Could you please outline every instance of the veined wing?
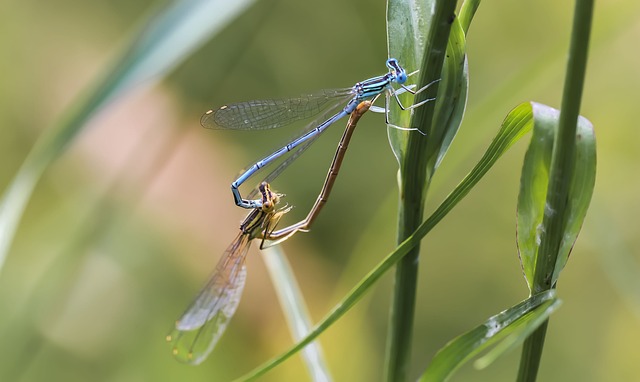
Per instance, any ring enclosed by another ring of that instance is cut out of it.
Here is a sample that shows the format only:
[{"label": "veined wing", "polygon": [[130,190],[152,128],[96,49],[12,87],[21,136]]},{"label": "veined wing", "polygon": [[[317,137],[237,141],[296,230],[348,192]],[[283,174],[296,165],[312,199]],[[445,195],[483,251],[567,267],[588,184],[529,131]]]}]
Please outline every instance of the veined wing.
[{"label": "veined wing", "polygon": [[224,332],[229,321],[234,314],[238,306],[245,283],[246,275],[245,261],[251,240],[248,233],[241,233],[225,252],[222,258],[218,263],[212,276],[202,289],[193,303],[176,323],[174,328],[167,338],[172,345],[174,357],[183,362],[193,364],[199,364],[209,355]]},{"label": "veined wing", "polygon": [[[320,135],[316,135],[308,140],[308,141],[300,145],[281,163],[266,176],[259,184],[263,182],[272,183],[282,172],[311,146]],[[258,197],[259,193],[257,185],[247,196],[248,199],[254,199]]]},{"label": "veined wing", "polygon": [[331,100],[340,99],[347,99],[353,96],[353,92],[351,88],[343,89],[329,89],[303,95],[297,98],[283,99],[259,100],[237,103],[222,106],[215,110],[208,110],[201,118],[201,125],[206,128],[217,129],[250,130],[279,128],[298,120],[310,118],[323,110]]},{"label": "veined wing", "polygon": [[[264,182],[271,183],[292,163],[310,147],[322,134],[317,134],[304,143],[300,145],[290,152],[287,158],[283,161],[263,178],[264,179],[257,184]],[[321,116],[310,123],[301,131],[297,134],[296,138],[305,134],[318,126],[333,115],[336,108],[343,103],[337,102],[330,106],[328,110],[321,114]],[[255,199],[259,194],[257,185],[247,196],[248,199]]]}]

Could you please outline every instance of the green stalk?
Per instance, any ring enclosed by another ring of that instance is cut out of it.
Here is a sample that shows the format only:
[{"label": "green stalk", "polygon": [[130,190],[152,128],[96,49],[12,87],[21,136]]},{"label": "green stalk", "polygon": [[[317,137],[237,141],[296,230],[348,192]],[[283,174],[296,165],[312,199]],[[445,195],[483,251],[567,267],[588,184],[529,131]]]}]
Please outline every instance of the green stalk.
[{"label": "green stalk", "polygon": [[[415,246],[399,263],[396,270],[387,346],[385,370],[386,380],[392,382],[401,382],[407,380],[411,358],[411,347],[417,282],[419,246]],[[423,218],[424,203],[429,183],[433,173],[432,167],[428,167],[428,152],[437,152],[437,150],[429,150],[429,138],[413,132],[408,139],[405,159],[401,165],[400,198],[397,242],[401,243],[414,232],[421,223]],[[435,2],[433,22],[430,27],[429,36],[430,41],[424,54],[420,73],[419,88],[440,77],[452,21],[455,16],[456,0],[441,0]],[[424,132],[430,132],[435,109],[435,102],[429,102],[417,109],[412,118],[410,126],[417,127]],[[415,102],[420,102],[436,95],[437,85],[417,95]]]},{"label": "green stalk", "polygon": [[[542,233],[534,277],[534,283],[531,295],[556,287],[552,283],[552,277],[564,231],[569,184],[574,165],[576,138],[576,131],[585,77],[589,41],[593,10],[593,0],[576,0],[573,26],[561,110],[551,163],[546,202],[547,206],[542,224],[546,228]],[[540,362],[548,323],[548,320],[525,341],[523,348],[518,376],[518,381],[535,382]]]}]

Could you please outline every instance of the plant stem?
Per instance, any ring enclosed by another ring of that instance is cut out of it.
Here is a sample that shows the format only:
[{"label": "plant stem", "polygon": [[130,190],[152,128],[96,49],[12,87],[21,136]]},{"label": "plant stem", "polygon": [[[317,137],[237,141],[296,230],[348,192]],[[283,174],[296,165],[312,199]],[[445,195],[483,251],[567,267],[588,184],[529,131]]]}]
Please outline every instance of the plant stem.
[{"label": "plant stem", "polygon": [[[402,260],[396,268],[395,280],[386,353],[386,380],[393,382],[407,381],[411,357],[411,348],[417,281],[419,246],[415,246]],[[422,222],[425,196],[433,171],[428,167],[429,139],[416,132],[409,135],[405,157],[400,169],[400,198],[397,242],[400,243],[410,236]],[[419,88],[440,77],[446,50],[451,24],[455,15],[456,0],[441,0],[435,2],[434,13],[420,73]],[[435,108],[432,101],[415,110],[410,126],[419,127],[422,132],[430,132]],[[434,86],[428,90],[417,95],[415,102],[419,102],[435,95],[438,86]]]},{"label": "plant stem", "polygon": [[[574,165],[577,124],[580,108],[585,76],[589,41],[593,10],[593,0],[577,0],[575,5],[573,26],[561,109],[551,163],[545,213],[543,220],[544,230],[541,235],[541,239],[534,277],[533,294],[554,288],[552,277],[564,231],[569,186]],[[548,320],[525,341],[521,357],[518,381],[535,381],[542,353]]]}]

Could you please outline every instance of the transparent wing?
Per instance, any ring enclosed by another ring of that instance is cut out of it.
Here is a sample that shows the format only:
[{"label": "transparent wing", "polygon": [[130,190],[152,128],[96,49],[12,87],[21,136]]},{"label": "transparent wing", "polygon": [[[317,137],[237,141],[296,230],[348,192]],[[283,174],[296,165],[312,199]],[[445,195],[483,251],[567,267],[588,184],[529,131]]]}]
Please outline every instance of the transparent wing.
[{"label": "transparent wing", "polygon": [[310,118],[322,111],[331,100],[349,98],[353,96],[353,91],[350,87],[343,89],[328,89],[290,99],[257,100],[221,106],[215,110],[210,110],[201,117],[201,125],[206,128],[217,129],[250,130],[279,128],[298,120]]},{"label": "transparent wing", "polygon": [[241,233],[225,252],[222,258],[218,263],[214,272],[195,300],[178,321],[171,333],[167,336],[167,340],[171,342],[174,356],[180,361],[192,364],[200,364],[213,349],[221,336],[224,332],[229,321],[234,314],[238,306],[245,283],[246,277],[245,259],[250,245],[251,239],[249,233]]},{"label": "transparent wing", "polygon": [[[268,174],[263,180],[258,183],[258,185],[264,182],[271,183],[292,163],[301,155],[319,138],[321,134],[316,134],[304,143],[299,145],[289,153],[287,158]],[[310,123],[300,132],[296,138],[305,134],[309,131],[315,128],[334,114],[335,109],[339,106],[343,106],[343,102],[336,102],[329,108],[321,116]],[[255,199],[259,193],[257,185],[247,196],[248,199]]]},{"label": "transparent wing", "polygon": [[[258,185],[263,182],[272,183],[280,174],[315,142],[320,135],[316,135],[308,140],[308,141],[298,146],[290,155],[286,160],[281,163],[264,178]],[[248,194],[247,199],[254,199],[258,197],[259,193],[257,184],[252,191]]]}]

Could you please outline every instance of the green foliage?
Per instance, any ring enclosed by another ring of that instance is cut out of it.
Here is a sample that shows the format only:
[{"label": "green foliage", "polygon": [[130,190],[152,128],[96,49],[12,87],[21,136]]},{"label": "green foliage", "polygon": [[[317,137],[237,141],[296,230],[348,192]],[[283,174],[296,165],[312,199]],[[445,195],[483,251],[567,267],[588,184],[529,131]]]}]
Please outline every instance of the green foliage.
[{"label": "green foliage", "polygon": [[549,291],[532,297],[494,316],[490,317],[487,321],[466,333],[452,340],[435,355],[427,369],[420,379],[421,382],[431,382],[446,381],[461,365],[502,340],[501,345],[496,346],[493,352],[488,354],[481,361],[481,367],[484,367],[513,347],[523,342],[526,337],[549,317],[560,306],[560,301],[555,296],[555,292]]},{"label": "green foliage", "polygon": [[75,103],[56,124],[42,135],[32,149],[0,201],[0,271],[3,265],[25,208],[41,175],[87,125],[88,121],[102,109],[134,87],[152,80],[156,81],[186,58],[206,41],[218,32],[254,1],[252,0],[235,1],[232,6],[222,6],[225,1],[195,0],[185,0],[175,3],[149,21],[147,26],[136,34],[129,47],[115,63],[93,87],[78,97]]},{"label": "green foliage", "polygon": [[[524,160],[518,201],[517,232],[518,247],[523,269],[530,291],[533,291],[534,273],[539,256],[540,234],[548,228],[543,225],[543,219],[547,202],[548,176],[550,168],[555,136],[558,125],[559,111],[544,105],[534,103],[531,105],[534,125],[532,140]],[[570,185],[566,209],[566,220],[559,253],[552,277],[552,284],[556,283],[560,272],[565,266],[587,212],[595,183],[596,160],[595,139],[593,127],[589,121],[580,116],[578,127],[574,165],[571,178],[566,180]]]},{"label": "green foliage", "polygon": [[[393,18],[387,22],[390,54],[399,54],[401,62],[406,54],[408,62],[421,58],[419,78],[417,85],[418,92],[412,104],[423,104],[412,111],[408,127],[420,131],[409,134],[405,131],[393,133],[393,125],[389,133],[389,139],[399,164],[399,185],[400,195],[398,217],[398,242],[403,241],[416,229],[422,220],[426,196],[436,168],[449,146],[459,127],[466,102],[467,91],[464,35],[455,15],[456,0],[426,2],[419,4],[411,2],[403,6],[389,2],[388,13]],[[404,381],[408,378],[416,298],[419,250],[417,245],[408,256],[401,261],[396,269],[386,353],[386,381]],[[397,32],[404,24],[409,24],[408,20],[416,20],[414,28],[408,28],[407,36]],[[425,36],[425,43],[409,44],[405,42],[415,40],[420,34]],[[392,112],[398,112],[399,104],[390,108]],[[397,34],[401,43],[393,42]],[[404,10],[404,17],[397,16]],[[423,14],[427,21],[420,21]]]},{"label": "green foliage", "polygon": [[430,216],[405,240],[390,254],[363,278],[331,311],[324,319],[320,321],[308,335],[284,353],[261,366],[239,380],[252,380],[262,375],[295,354],[320,335],[355,305],[375,284],[383,275],[394,266],[416,246],[424,236],[428,234],[474,187],[497,161],[504,154],[523,136],[531,130],[533,120],[530,104],[521,104],[511,112],[482,158]]},{"label": "green foliage", "polygon": [[[554,51],[547,42],[569,29],[560,21],[547,36],[537,29],[528,45],[526,32],[536,30],[522,16],[535,17],[519,6],[512,14],[489,3],[471,41],[467,33],[480,1],[464,1],[457,18],[447,18],[441,0],[387,2],[388,53],[411,71],[421,70],[408,81],[419,86],[441,79],[419,97],[400,95],[404,106],[433,96],[437,99],[412,112],[402,112],[391,100],[391,123],[404,127],[419,127],[427,136],[387,127],[389,141],[400,167],[399,244],[384,242],[394,216],[382,213],[398,200],[389,172],[395,161],[384,156],[378,126],[361,132],[346,163],[354,170],[342,176],[337,186],[349,197],[336,196],[311,234],[295,236],[291,257],[313,314],[334,306],[314,327],[297,284],[284,262],[271,266],[279,298],[293,297],[285,310],[297,342],[289,347],[282,317],[260,278],[260,267],[252,267],[253,293],[245,293],[240,308],[245,314],[233,321],[217,352],[197,369],[174,362],[162,335],[205,275],[199,273],[228,241],[225,229],[236,224],[239,217],[225,210],[230,195],[197,198],[198,207],[216,205],[212,220],[183,225],[182,205],[167,206],[168,218],[157,211],[131,219],[131,212],[139,200],[100,195],[93,208],[83,209],[93,197],[94,178],[78,180],[78,168],[61,163],[34,202],[33,213],[23,214],[42,175],[88,127],[87,123],[141,83],[156,82],[187,58],[181,74],[208,91],[206,104],[268,96],[277,97],[308,90],[304,81],[328,88],[375,73],[383,55],[383,7],[368,3],[352,7],[339,2],[324,4],[327,13],[306,18],[299,2],[262,2],[261,17],[274,17],[268,27],[255,29],[255,37],[239,38],[246,21],[231,22],[252,3],[193,0],[177,2],[129,37],[128,49],[39,136],[0,200],[0,270],[22,220],[15,252],[0,279],[4,360],[0,361],[0,380],[39,380],[44,369],[48,380],[174,379],[227,381],[283,348],[288,350],[241,378],[249,381],[270,372],[273,380],[302,375],[334,374],[339,381],[379,376],[382,362],[389,364],[387,378],[407,379],[426,368],[422,381],[441,381],[453,375],[466,362],[495,346],[475,367],[484,367],[541,329],[560,304],[556,289],[544,289],[535,279],[546,272],[554,286],[584,225],[595,182],[596,153],[592,123],[576,114],[578,132],[567,187],[565,216],[556,231],[561,237],[553,267],[540,268],[540,232],[548,232],[548,199],[559,126],[567,123],[555,108],[532,102],[523,102],[510,111],[480,160],[424,221],[422,215],[427,190],[443,193],[486,140],[486,133],[518,99],[542,99],[552,105],[559,77],[553,57],[565,57],[565,50]],[[586,288],[565,288],[562,299],[569,302],[557,320],[565,325],[554,337],[563,365],[548,372],[556,377],[621,374],[638,376],[633,357],[635,321],[625,319],[625,307],[605,293],[608,283],[592,276],[601,270],[586,261],[590,243],[601,242],[606,233],[591,229],[576,261],[573,282]],[[213,178],[226,193],[228,180],[246,158],[231,157],[246,147],[252,157],[272,143],[266,137],[229,137],[199,130],[193,110],[203,108],[193,89],[177,80],[175,86],[190,96],[180,107],[197,144],[186,145],[176,133],[169,146],[189,153],[205,146],[221,169],[211,170],[200,156],[178,170],[184,177],[167,175],[168,183],[181,185],[180,199],[195,199],[204,184],[190,181]],[[624,210],[632,217],[617,225],[597,222],[624,238],[626,228],[632,226],[637,186],[631,177],[634,149],[632,122],[614,122],[604,146],[611,169],[624,174],[625,187],[604,180],[601,201],[614,212]],[[512,237],[497,225],[513,216],[513,201],[496,196],[508,192],[521,162],[517,146],[484,183],[479,183],[500,158],[531,130],[532,136],[522,166],[517,211],[517,244],[531,297],[493,316],[508,301],[522,300],[505,284],[521,278],[514,255],[498,248]],[[411,326],[417,313],[416,331],[392,331],[387,359],[381,356],[388,292],[384,274],[406,262],[407,283],[400,276],[396,293],[418,302],[401,314],[394,304],[391,327]],[[593,92],[588,108],[593,121],[622,118],[624,104],[603,88]],[[293,181],[278,178],[279,188],[292,196],[309,197],[303,190],[317,176],[309,168],[322,160],[309,152],[313,165],[289,168]],[[2,139],[8,163],[19,163],[25,157],[14,142],[28,142],[31,125],[19,134]],[[438,226],[420,262],[426,263],[424,289],[418,288],[418,246]],[[144,139],[123,169],[120,181],[127,185],[130,168],[144,155],[148,140]],[[474,297],[453,320],[447,308],[471,293]],[[608,64],[591,68],[598,78],[616,81]],[[153,175],[142,178],[138,197],[158,184]],[[567,13],[540,4],[549,23]],[[305,352],[307,371],[294,362],[281,364],[299,352]],[[573,311],[588,288],[593,288],[583,312]],[[457,243],[473,242],[472,255],[455,250]],[[326,364],[315,341],[325,332]],[[595,356],[583,352],[596,342],[604,349]],[[215,35],[205,52],[194,55],[196,48]],[[145,116],[158,110],[148,105],[135,112]],[[636,263],[630,258],[627,278],[632,281]],[[155,171],[167,167],[172,155],[165,155]],[[63,12],[65,23],[77,23],[72,12]],[[625,37],[621,28],[602,41]],[[431,360],[424,358],[455,335]],[[469,195],[455,216],[442,220]],[[10,88],[32,93],[28,83]],[[198,224],[207,225],[202,234],[191,233]],[[469,64],[476,75],[469,90]],[[351,272],[356,261],[367,272]],[[370,245],[357,254],[357,241]],[[432,182],[437,168],[443,183]],[[321,300],[333,292],[340,296],[334,300]],[[334,285],[355,285],[346,292]],[[400,358],[389,361],[396,348]],[[629,16],[639,10],[626,6]],[[363,304],[366,295],[376,304]],[[630,366],[620,365],[628,357]]]}]

